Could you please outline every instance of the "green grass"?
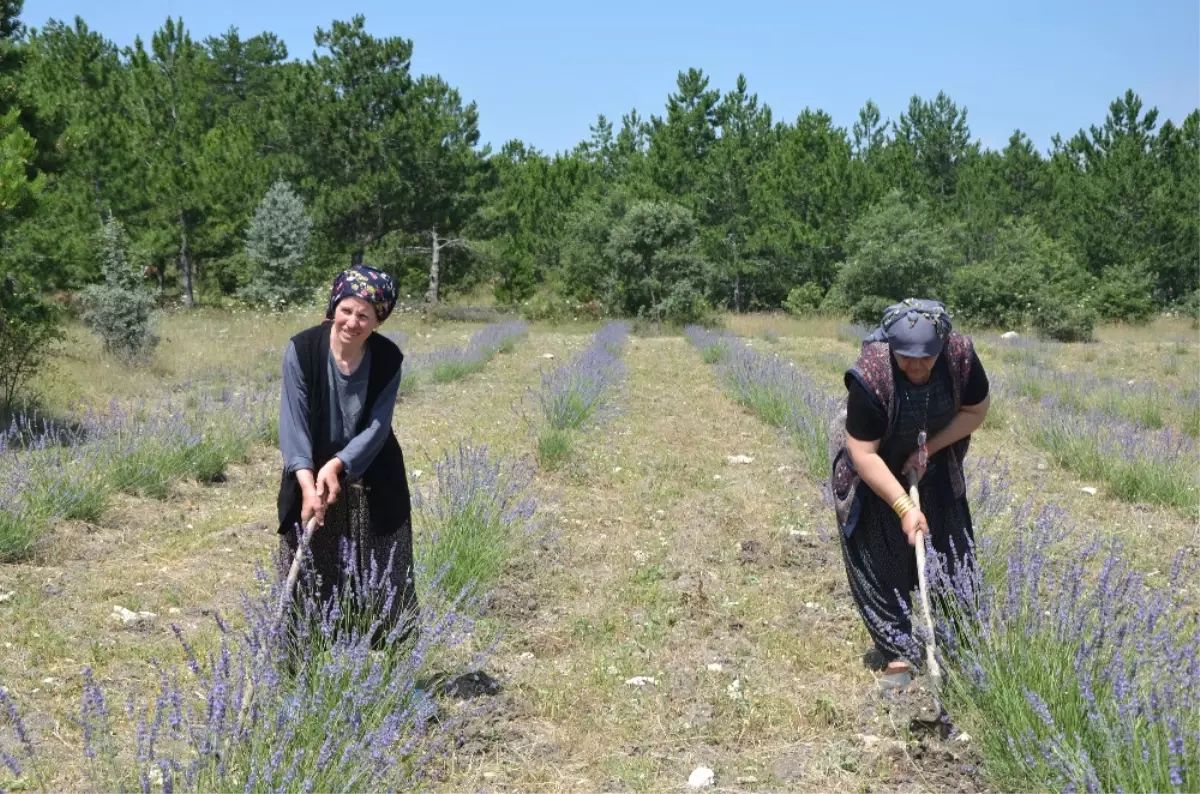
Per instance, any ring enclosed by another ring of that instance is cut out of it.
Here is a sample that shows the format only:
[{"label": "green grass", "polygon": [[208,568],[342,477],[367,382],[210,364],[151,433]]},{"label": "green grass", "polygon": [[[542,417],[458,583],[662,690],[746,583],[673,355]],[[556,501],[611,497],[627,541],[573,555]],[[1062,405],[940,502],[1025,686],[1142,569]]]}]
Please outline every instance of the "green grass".
[{"label": "green grass", "polygon": [[441,384],[448,383],[478,372],[485,368],[491,357],[468,361],[466,360],[440,362],[435,365],[430,374],[430,378],[433,383]]},{"label": "green grass", "polygon": [[491,515],[485,510],[476,511],[469,508],[451,515],[431,526],[425,528],[416,549],[417,568],[428,573],[423,579],[436,577],[437,596],[451,600],[464,591],[473,595],[486,593],[496,582],[515,550],[515,539],[509,527],[497,516]]},{"label": "green grass", "polygon": [[538,435],[538,460],[542,467],[549,470],[560,468],[570,457],[572,446],[571,438],[568,431],[554,428],[549,428]]}]

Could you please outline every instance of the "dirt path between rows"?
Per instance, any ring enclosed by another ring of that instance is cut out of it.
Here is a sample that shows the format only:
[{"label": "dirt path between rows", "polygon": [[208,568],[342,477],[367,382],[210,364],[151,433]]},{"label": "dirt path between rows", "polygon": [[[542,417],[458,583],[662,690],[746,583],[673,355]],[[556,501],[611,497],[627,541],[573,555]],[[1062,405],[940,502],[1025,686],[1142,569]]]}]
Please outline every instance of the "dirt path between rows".
[{"label": "dirt path between rows", "polygon": [[978,790],[964,750],[908,737],[905,711],[882,700],[859,660],[868,643],[849,598],[832,519],[816,485],[797,469],[798,459],[786,440],[726,397],[697,352],[679,338],[634,338],[625,352],[628,374],[620,418],[583,436],[573,463],[561,472],[539,474],[539,481],[556,496],[554,517],[561,535],[547,550],[532,553],[508,572],[493,605],[493,617],[505,631],[490,668],[505,686],[492,711],[477,721],[468,743],[448,760],[444,790],[523,791],[662,791],[683,789],[696,766],[713,768],[719,790]]}]

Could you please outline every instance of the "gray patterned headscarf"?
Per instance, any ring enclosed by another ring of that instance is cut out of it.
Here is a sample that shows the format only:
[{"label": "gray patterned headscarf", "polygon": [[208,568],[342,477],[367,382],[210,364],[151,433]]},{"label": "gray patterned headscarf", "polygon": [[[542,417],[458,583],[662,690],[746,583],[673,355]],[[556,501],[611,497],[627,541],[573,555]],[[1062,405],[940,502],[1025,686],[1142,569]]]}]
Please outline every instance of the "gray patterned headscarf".
[{"label": "gray patterned headscarf", "polygon": [[951,318],[944,305],[939,301],[910,298],[891,306],[884,311],[881,323],[871,338],[876,341],[887,341],[894,353],[908,357],[930,357],[939,355],[952,329]]}]

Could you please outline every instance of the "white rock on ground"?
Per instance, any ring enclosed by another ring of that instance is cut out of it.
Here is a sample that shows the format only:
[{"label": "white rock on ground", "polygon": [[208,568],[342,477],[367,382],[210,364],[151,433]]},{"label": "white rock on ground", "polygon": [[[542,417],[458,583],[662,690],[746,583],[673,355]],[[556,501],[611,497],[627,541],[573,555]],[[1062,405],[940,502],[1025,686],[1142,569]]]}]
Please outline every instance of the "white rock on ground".
[{"label": "white rock on ground", "polygon": [[1094,487],[1082,487],[1080,490],[1086,494],[1094,496],[1098,493],[1097,489]]},{"label": "white rock on ground", "polygon": [[650,676],[636,676],[626,680],[624,684],[641,687],[648,684],[653,685],[657,685],[657,680]]},{"label": "white rock on ground", "polygon": [[4,592],[0,592],[0,603],[7,602],[15,596],[15,591],[8,591]]},{"label": "white rock on ground", "polygon": [[749,464],[754,462],[754,457],[742,454],[727,456],[728,462],[735,464]]},{"label": "white rock on ground", "polygon": [[1009,331],[1001,334],[1001,339],[1011,339],[1018,338],[1019,334],[1014,331]]},{"label": "white rock on ground", "polygon": [[704,766],[698,766],[690,775],[688,779],[688,786],[692,788],[702,788],[712,786],[715,780],[715,775],[712,769]]},{"label": "white rock on ground", "polygon": [[711,672],[722,672],[724,668],[722,664],[718,663],[709,663],[707,666],[707,670]]},{"label": "white rock on ground", "polygon": [[156,613],[145,611],[134,612],[118,605],[114,605],[113,610],[113,617],[120,620],[125,625],[130,625],[149,620],[157,617]]}]

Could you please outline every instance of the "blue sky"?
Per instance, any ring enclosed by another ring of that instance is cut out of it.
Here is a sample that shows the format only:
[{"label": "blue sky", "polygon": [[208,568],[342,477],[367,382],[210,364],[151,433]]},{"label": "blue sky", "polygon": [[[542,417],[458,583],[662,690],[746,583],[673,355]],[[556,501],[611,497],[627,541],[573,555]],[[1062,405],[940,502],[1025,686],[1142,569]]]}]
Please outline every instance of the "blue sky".
[{"label": "blue sky", "polygon": [[972,135],[990,148],[1001,148],[1015,127],[1024,130],[1044,152],[1056,132],[1066,136],[1103,120],[1110,102],[1129,87],[1176,124],[1200,104],[1200,4],[1196,0],[1000,2],[769,2],[762,0],[718,3],[707,0],[551,4],[548,0],[462,0],[452,3],[371,0],[331,3],[320,0],[26,0],[23,21],[37,27],[51,17],[70,22],[76,15],[121,46],[146,37],[170,15],[182,17],[197,40],[235,26],[246,37],[269,29],[286,41],[292,58],[309,58],[316,28],[361,12],[375,36],[398,35],[414,41],[414,72],[439,74],[480,107],[482,140],[496,147],[515,137],[548,152],[568,149],[584,137],[601,111],[615,121],[635,106],[644,117],[661,112],[679,71],[701,67],[721,91],[731,89],[740,71],[777,119],[793,119],[805,106],[826,110],[838,125],[849,128],[866,99],[873,99],[889,120],[898,117],[914,93],[930,98],[943,89],[967,112]]}]

